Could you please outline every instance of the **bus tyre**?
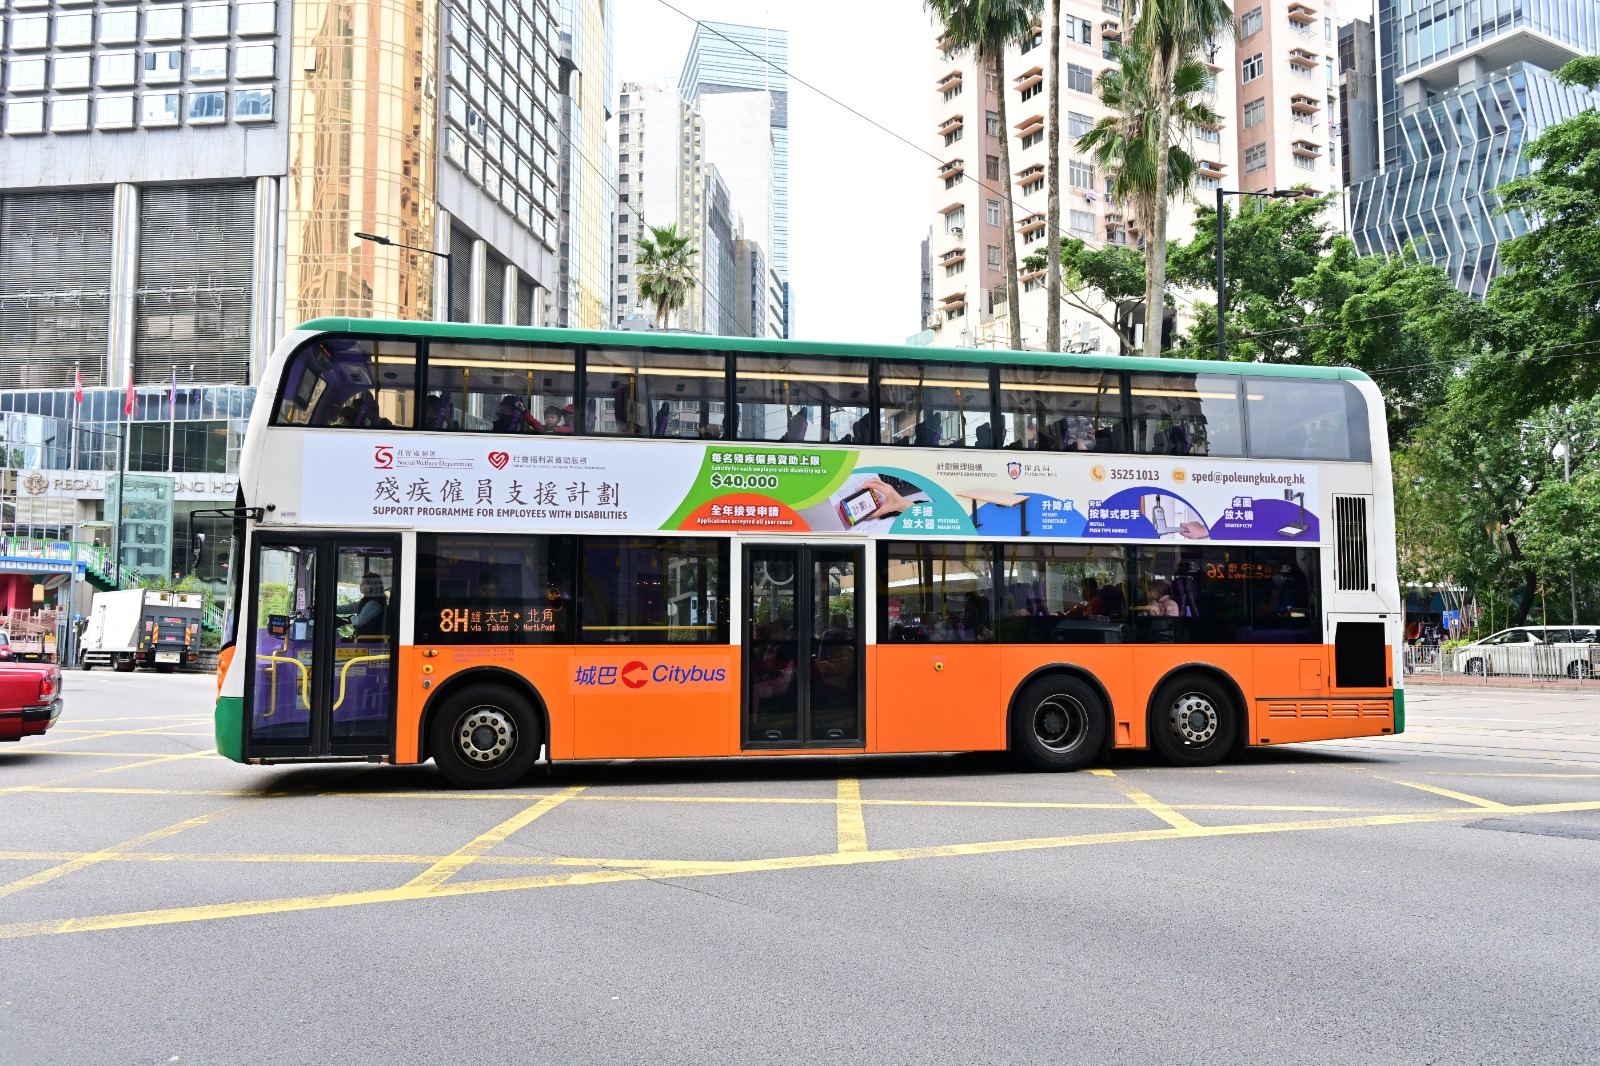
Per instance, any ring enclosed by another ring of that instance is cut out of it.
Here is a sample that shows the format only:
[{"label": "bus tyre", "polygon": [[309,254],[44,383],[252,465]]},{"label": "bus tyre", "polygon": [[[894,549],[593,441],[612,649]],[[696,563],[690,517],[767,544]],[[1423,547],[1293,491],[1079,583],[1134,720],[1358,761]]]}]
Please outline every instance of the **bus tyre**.
[{"label": "bus tyre", "polygon": [[537,717],[524,698],[504,685],[478,683],[451,695],[434,715],[430,728],[430,751],[438,768],[457,787],[479,789],[507,788],[526,778],[536,760],[543,741]]},{"label": "bus tyre", "polygon": [[1012,751],[1033,768],[1050,771],[1069,771],[1083,768],[1101,754],[1107,738],[1107,707],[1094,688],[1080,679],[1065,675],[1053,675],[1036,680],[1021,691],[1013,707],[1011,718]]},{"label": "bus tyre", "polygon": [[1160,755],[1175,766],[1208,766],[1219,762],[1234,748],[1239,732],[1239,715],[1233,700],[1218,682],[1200,674],[1187,674],[1168,680],[1157,692],[1151,710],[1150,733],[1153,745]]}]

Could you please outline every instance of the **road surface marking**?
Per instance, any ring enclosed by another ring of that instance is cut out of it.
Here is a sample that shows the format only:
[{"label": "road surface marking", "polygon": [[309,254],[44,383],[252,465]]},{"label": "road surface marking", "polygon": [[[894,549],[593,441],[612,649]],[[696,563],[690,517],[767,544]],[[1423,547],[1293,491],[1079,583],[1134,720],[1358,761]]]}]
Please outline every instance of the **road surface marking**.
[{"label": "road surface marking", "polygon": [[837,783],[836,816],[838,848],[839,852],[864,852],[868,850],[859,780],[855,778],[840,778]]},{"label": "road surface marking", "polygon": [[405,888],[430,889],[437,887],[519,830],[578,794],[585,786],[574,786],[548,796],[476,837],[414,878]]}]

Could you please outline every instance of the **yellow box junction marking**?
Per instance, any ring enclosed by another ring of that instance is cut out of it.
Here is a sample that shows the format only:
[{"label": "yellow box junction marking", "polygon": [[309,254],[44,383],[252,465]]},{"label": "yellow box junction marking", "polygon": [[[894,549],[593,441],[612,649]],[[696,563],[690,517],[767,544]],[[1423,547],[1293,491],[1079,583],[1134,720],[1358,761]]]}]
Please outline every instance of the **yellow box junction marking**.
[{"label": "yellow box junction marking", "polygon": [[585,786],[574,786],[543,798],[536,803],[475,838],[415,877],[405,888],[428,889],[439,886],[519,830],[578,794]]},{"label": "yellow box junction marking", "polygon": [[836,817],[838,848],[839,852],[866,852],[868,848],[859,779],[854,778],[840,778],[837,783]]}]

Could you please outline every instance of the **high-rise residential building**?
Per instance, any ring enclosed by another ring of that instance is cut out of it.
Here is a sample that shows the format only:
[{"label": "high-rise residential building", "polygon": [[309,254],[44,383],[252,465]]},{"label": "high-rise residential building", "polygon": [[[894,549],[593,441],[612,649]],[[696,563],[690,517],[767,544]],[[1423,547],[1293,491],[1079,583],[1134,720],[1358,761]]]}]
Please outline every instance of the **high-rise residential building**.
[{"label": "high-rise residential building", "polygon": [[1377,0],[1377,75],[1381,108],[1377,149],[1381,170],[1363,180],[1356,174],[1350,194],[1353,238],[1364,253],[1394,253],[1409,244],[1449,271],[1460,289],[1481,294],[1499,268],[1498,243],[1527,231],[1528,221],[1518,212],[1499,213],[1495,187],[1528,171],[1520,150],[1546,128],[1600,102],[1600,94],[1559,86],[1550,73],[1572,58],[1600,52],[1600,3],[1590,0],[1448,0],[1433,5],[1413,0]]},{"label": "high-rise residential building", "polygon": [[[0,534],[62,538],[102,517],[107,475],[119,468],[172,477],[177,507],[170,558],[188,558],[188,512],[232,498],[238,447],[263,361],[286,331],[312,317],[339,315],[543,324],[566,275],[583,316],[607,303],[611,204],[603,170],[592,183],[562,184],[563,146],[570,141],[603,167],[609,36],[600,0],[375,0],[357,7],[320,0],[10,0],[0,59],[0,430],[5,439]],[[359,239],[357,232],[451,253],[448,270],[434,256]],[[566,226],[583,255],[561,263]],[[123,414],[129,385],[139,398],[134,415]],[[226,544],[226,532],[215,529],[207,544]]]},{"label": "high-rise residential building", "polygon": [[[934,223],[929,255],[933,307],[930,322],[936,345],[1003,347],[1010,343],[1005,283],[1004,197],[1012,198],[1019,270],[1022,344],[1030,349],[1045,347],[1047,311],[1044,270],[1025,270],[1021,261],[1045,247],[1048,169],[1049,22],[1047,12],[1035,24],[1033,35],[1006,50],[1004,83],[976,64],[971,52],[952,48],[935,26],[932,72],[933,152],[940,161],[933,168]],[[1141,219],[1110,195],[1110,177],[1075,143],[1108,113],[1097,93],[1097,78],[1115,63],[1114,50],[1126,30],[1120,0],[1063,0],[1061,35],[1061,233],[1095,247],[1139,242]],[[1241,170],[1236,135],[1238,94],[1232,46],[1224,45],[1209,56],[1211,77],[1205,100],[1218,116],[1217,127],[1196,130],[1187,147],[1200,164],[1195,188],[1173,201],[1168,231],[1172,240],[1184,239],[1193,232],[1193,205],[1224,182],[1236,187]],[[1063,305],[1062,344],[1071,350],[1117,352],[1120,344],[1108,321],[1130,334],[1142,331],[1137,309],[1106,307],[1095,313]],[[1010,137],[1010,174],[1002,173],[1000,137]],[[998,94],[1006,92],[1007,128],[1002,129]]]},{"label": "high-rise residential building", "polygon": [[615,262],[615,301],[610,320],[616,324],[640,310],[653,315],[653,309],[639,295],[636,269],[637,239],[648,236],[651,228],[674,225],[695,250],[692,266],[696,282],[670,324],[678,328],[713,333],[743,335],[736,307],[736,239],[741,233],[733,197],[719,170],[704,157],[705,122],[696,104],[684,98],[673,84],[622,83],[615,125],[617,190]]},{"label": "high-rise residential building", "polygon": [[[1238,21],[1233,49],[1237,82],[1239,155],[1230,173],[1238,189],[1260,192],[1304,186],[1320,194],[1341,189],[1336,63],[1338,11],[1333,0],[1273,4],[1270,0],[1242,0],[1234,6]],[[1225,50],[1219,49],[1210,59],[1214,65],[1221,61]]]}]

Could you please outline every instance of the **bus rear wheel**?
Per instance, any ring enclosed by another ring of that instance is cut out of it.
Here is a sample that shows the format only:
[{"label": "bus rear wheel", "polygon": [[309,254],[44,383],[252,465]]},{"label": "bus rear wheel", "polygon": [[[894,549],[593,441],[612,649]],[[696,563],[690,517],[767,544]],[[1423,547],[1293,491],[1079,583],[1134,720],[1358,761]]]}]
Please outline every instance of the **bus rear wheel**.
[{"label": "bus rear wheel", "polygon": [[1012,751],[1033,768],[1050,771],[1070,771],[1083,768],[1101,754],[1107,737],[1107,707],[1093,687],[1080,679],[1065,675],[1055,675],[1036,680],[1023,689],[1013,707],[1011,719]]},{"label": "bus rear wheel", "polygon": [[1152,704],[1150,731],[1153,747],[1169,762],[1177,766],[1208,766],[1217,763],[1233,749],[1239,733],[1239,715],[1233,700],[1218,682],[1201,674],[1187,674],[1171,679],[1160,687]]},{"label": "bus rear wheel", "polygon": [[521,696],[504,685],[482,684],[467,687],[449,697],[433,718],[430,729],[430,751],[438,768],[455,786],[473,789],[510,788],[528,775],[537,759],[542,742],[537,716]]}]

